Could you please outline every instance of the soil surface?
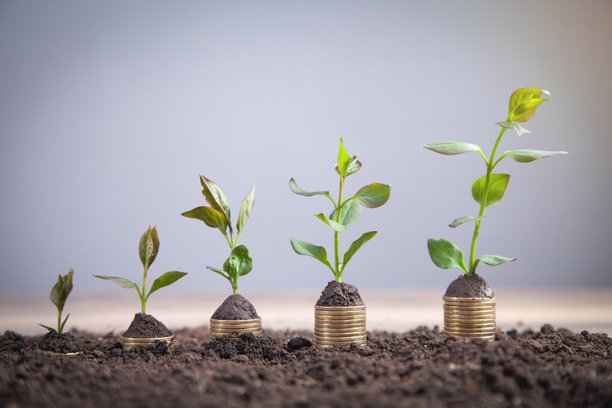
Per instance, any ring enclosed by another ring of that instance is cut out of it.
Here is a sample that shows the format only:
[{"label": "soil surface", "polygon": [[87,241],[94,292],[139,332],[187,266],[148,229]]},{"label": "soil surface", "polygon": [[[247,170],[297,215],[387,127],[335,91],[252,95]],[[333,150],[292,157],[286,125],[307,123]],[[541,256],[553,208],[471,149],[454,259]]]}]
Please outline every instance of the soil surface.
[{"label": "soil surface", "polygon": [[66,353],[77,352],[78,350],[75,340],[75,337],[69,333],[65,333],[59,334],[55,332],[48,332],[42,339],[41,348],[44,350],[50,351],[58,353]]},{"label": "soil surface", "polygon": [[475,273],[468,276],[462,274],[449,285],[444,296],[453,297],[467,297],[484,298],[482,297],[493,298],[495,295],[493,291],[487,283],[481,276]]},{"label": "soil surface", "polygon": [[172,332],[162,323],[156,319],[152,315],[136,313],[132,322],[127,330],[123,335],[124,337],[133,338],[142,338],[165,337],[171,336]]},{"label": "soil surface", "polygon": [[259,317],[252,303],[238,293],[237,295],[230,295],[212,315],[212,319],[227,320],[242,320],[255,319]]},{"label": "soil surface", "polygon": [[316,304],[318,306],[360,306],[365,305],[356,287],[347,283],[339,283],[335,281],[330,281],[325,288],[322,293]]},{"label": "soil surface", "polygon": [[176,348],[172,353],[163,342],[151,349],[123,349],[118,337],[111,333],[101,336],[75,330],[71,332],[81,353],[77,355],[60,355],[41,350],[43,337],[26,337],[9,331],[0,336],[0,406],[15,407],[168,407],[399,407],[608,407],[612,406],[612,340],[606,334],[577,333],[545,325],[538,331],[498,331],[496,342],[457,341],[441,333],[438,328],[421,327],[404,333],[368,332],[368,345],[362,348],[355,346],[319,350],[311,345],[312,333],[269,331],[262,338],[246,335],[237,340],[222,338],[210,340],[207,327],[176,330]]}]

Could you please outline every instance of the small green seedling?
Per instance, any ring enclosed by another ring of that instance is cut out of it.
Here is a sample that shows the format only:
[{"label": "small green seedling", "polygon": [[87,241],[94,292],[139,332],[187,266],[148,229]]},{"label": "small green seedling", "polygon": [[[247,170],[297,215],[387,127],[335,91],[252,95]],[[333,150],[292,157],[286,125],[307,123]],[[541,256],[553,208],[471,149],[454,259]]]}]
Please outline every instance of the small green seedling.
[{"label": "small green seedling", "polygon": [[57,328],[53,328],[42,324],[38,324],[52,333],[62,334],[66,323],[70,315],[69,313],[63,321],[62,318],[62,313],[68,297],[73,287],[73,270],[71,267],[65,276],[58,275],[58,282],[52,287],[50,295],[51,302],[57,307]]},{"label": "small green seedling", "polygon": [[563,151],[548,151],[525,149],[512,150],[504,152],[498,159],[496,154],[501,141],[506,131],[510,129],[514,130],[519,136],[529,132],[519,124],[530,120],[535,114],[538,106],[549,99],[541,96],[551,96],[547,91],[536,88],[522,88],[515,91],[510,97],[508,115],[505,121],[497,123],[501,128],[491,153],[488,159],[479,146],[463,142],[449,141],[426,144],[425,148],[444,155],[455,155],[475,151],[482,157],[486,166],[486,174],[475,181],[472,186],[472,196],[479,205],[479,211],[477,216],[463,216],[452,221],[449,225],[451,229],[468,222],[476,222],[471,243],[469,266],[465,265],[463,252],[453,242],[442,239],[428,239],[428,250],[433,263],[441,269],[459,268],[468,276],[474,274],[480,262],[493,266],[517,260],[516,258],[494,255],[482,255],[476,258],[476,247],[481,225],[485,218],[485,209],[490,206],[499,202],[503,198],[511,175],[502,173],[493,173],[494,170],[502,160],[508,157],[520,163],[527,163],[555,155],[568,154]]},{"label": "small green seedling", "polygon": [[175,282],[185,276],[188,273],[177,271],[167,272],[155,279],[147,292],[146,283],[148,271],[155,259],[158,253],[160,244],[156,228],[149,226],[140,238],[139,247],[139,256],[144,269],[141,287],[127,278],[112,276],[93,275],[94,277],[105,280],[109,280],[124,288],[129,289],[134,288],[137,292],[141,302],[141,314],[146,315],[146,304],[151,294],[158,290]]},{"label": "small green seedling", "polygon": [[230,255],[223,265],[222,269],[208,266],[207,268],[227,279],[231,285],[234,296],[238,293],[238,283],[239,277],[246,275],[252,270],[252,261],[246,246],[238,244],[253,207],[255,192],[255,186],[242,201],[236,227],[235,234],[231,222],[231,214],[228,200],[219,186],[200,174],[200,181],[202,188],[202,193],[206,201],[210,206],[200,206],[180,214],[186,217],[197,219],[204,222],[209,227],[218,229],[226,239],[231,251]]},{"label": "small green seedling", "polygon": [[310,256],[320,261],[331,270],[337,282],[341,282],[341,278],[346,266],[361,246],[374,237],[378,231],[370,231],[365,233],[352,243],[341,260],[339,255],[340,239],[340,234],[346,231],[349,224],[358,221],[361,210],[361,206],[369,208],[376,208],[385,204],[390,197],[391,185],[376,183],[369,184],[361,188],[351,197],[344,199],[344,186],[346,178],[360,170],[362,166],[357,155],[350,157],[345,148],[340,138],[337,164],[335,169],[339,176],[339,191],[337,201],[332,198],[329,191],[322,191],[308,192],[301,189],[292,177],[289,182],[289,187],[296,194],[308,197],[319,195],[326,197],[330,200],[334,208],[329,217],[322,213],[317,214],[314,216],[333,229],[334,233],[334,247],[335,261],[333,267],[329,262],[326,248],[293,238],[291,244],[293,249],[297,254]]}]

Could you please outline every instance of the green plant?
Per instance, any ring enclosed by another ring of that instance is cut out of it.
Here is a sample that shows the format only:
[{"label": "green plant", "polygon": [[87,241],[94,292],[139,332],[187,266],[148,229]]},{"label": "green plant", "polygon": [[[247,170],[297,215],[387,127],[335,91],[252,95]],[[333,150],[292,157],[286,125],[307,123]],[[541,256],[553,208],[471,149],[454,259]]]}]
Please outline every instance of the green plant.
[{"label": "green plant", "polygon": [[493,172],[500,162],[508,157],[520,163],[527,163],[554,155],[567,154],[563,151],[549,151],[522,149],[506,151],[498,158],[495,157],[501,141],[507,129],[513,129],[519,136],[529,132],[519,124],[530,120],[535,114],[538,106],[549,99],[541,96],[551,96],[547,91],[536,88],[522,88],[513,92],[509,101],[508,115],[505,121],[497,123],[501,128],[489,157],[485,155],[479,146],[463,142],[449,141],[426,144],[425,148],[444,155],[454,155],[474,151],[479,153],[486,166],[486,173],[474,182],[471,190],[473,199],[479,204],[479,211],[477,216],[463,216],[452,221],[449,226],[453,228],[471,221],[475,222],[468,266],[465,265],[463,252],[453,242],[442,239],[428,239],[428,250],[433,263],[440,268],[446,269],[453,268],[461,269],[468,276],[475,273],[480,262],[493,266],[516,260],[516,258],[494,255],[482,255],[476,258],[476,248],[481,225],[485,218],[485,209],[490,206],[499,202],[503,197],[509,183],[510,175],[506,174]]},{"label": "green plant", "polygon": [[202,188],[202,193],[206,201],[210,206],[200,206],[180,214],[186,217],[200,220],[210,227],[218,229],[225,238],[230,248],[231,252],[228,258],[224,263],[222,269],[208,266],[210,270],[222,276],[229,281],[234,295],[238,294],[238,283],[239,277],[246,275],[252,271],[252,261],[246,246],[238,244],[253,207],[255,192],[255,186],[242,201],[236,226],[235,234],[231,222],[231,212],[227,198],[219,186],[200,174],[200,181]]},{"label": "green plant", "polygon": [[363,234],[353,242],[345,253],[341,262],[339,253],[340,239],[340,234],[346,231],[349,224],[355,222],[359,219],[361,206],[369,208],[376,208],[385,204],[389,200],[391,185],[376,183],[369,184],[361,188],[351,197],[344,199],[344,187],[346,178],[360,170],[362,166],[357,155],[350,157],[345,148],[340,138],[337,163],[335,169],[339,176],[339,189],[337,201],[332,198],[329,191],[322,191],[308,192],[301,189],[292,177],[289,182],[289,187],[296,194],[308,197],[320,195],[329,198],[334,208],[329,217],[320,212],[314,216],[333,229],[334,233],[334,249],[335,261],[333,267],[329,262],[326,248],[293,238],[291,244],[293,249],[297,254],[310,256],[320,261],[331,270],[337,282],[341,282],[341,278],[346,266],[361,246],[374,237],[378,231],[370,231]]},{"label": "green plant", "polygon": [[57,283],[51,288],[50,299],[57,309],[57,328],[53,328],[42,324],[38,324],[50,332],[60,334],[62,334],[66,323],[70,315],[69,313],[62,322],[62,313],[68,297],[73,287],[73,269],[69,268],[67,275],[62,276],[61,273],[58,277]]},{"label": "green plant", "polygon": [[158,253],[160,244],[156,228],[149,226],[140,238],[139,247],[139,255],[143,268],[143,275],[141,287],[127,278],[112,276],[93,275],[94,277],[105,280],[109,280],[124,288],[129,289],[134,288],[138,294],[141,302],[141,313],[146,315],[146,304],[151,294],[158,290],[175,282],[185,276],[188,273],[177,271],[172,271],[164,273],[154,281],[148,291],[146,285],[148,271],[155,259]]}]

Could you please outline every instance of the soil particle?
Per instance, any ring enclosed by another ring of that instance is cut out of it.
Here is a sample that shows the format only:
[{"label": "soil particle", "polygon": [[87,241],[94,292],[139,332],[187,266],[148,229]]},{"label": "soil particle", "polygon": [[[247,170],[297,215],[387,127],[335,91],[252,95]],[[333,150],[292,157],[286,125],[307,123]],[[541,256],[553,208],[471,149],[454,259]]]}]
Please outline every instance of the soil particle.
[{"label": "soil particle", "polygon": [[493,290],[488,285],[484,279],[475,273],[468,276],[463,274],[462,274],[449,285],[444,296],[452,297],[481,298],[491,298],[495,296]]},{"label": "soil particle", "polygon": [[135,338],[143,338],[164,337],[171,336],[172,332],[162,323],[156,319],[151,315],[139,313],[136,313],[132,322],[127,330],[123,335],[124,337]]},{"label": "soil particle", "polygon": [[309,340],[303,337],[295,337],[290,339],[287,345],[288,350],[292,352],[306,348],[308,348],[312,346],[312,342]]},{"label": "soil particle", "polygon": [[223,359],[245,362],[249,361],[260,362],[266,362],[272,364],[277,364],[285,362],[289,359],[289,355],[278,340],[267,336],[256,337],[251,333],[245,333],[237,339],[223,336],[214,339],[208,343],[204,344],[204,349],[203,356],[216,357]]},{"label": "soil particle", "polygon": [[322,293],[316,304],[318,306],[360,306],[364,305],[357,288],[355,286],[345,283],[341,283],[334,281],[330,281],[325,288]]},{"label": "soil particle", "polygon": [[242,320],[255,319],[259,317],[252,303],[238,293],[237,295],[230,295],[219,307],[212,316],[213,319],[224,320]]},{"label": "soil particle", "polygon": [[58,353],[69,353],[79,351],[76,345],[75,338],[71,333],[65,333],[59,334],[55,332],[49,332],[43,336],[41,343],[41,348],[44,350],[50,351]]}]

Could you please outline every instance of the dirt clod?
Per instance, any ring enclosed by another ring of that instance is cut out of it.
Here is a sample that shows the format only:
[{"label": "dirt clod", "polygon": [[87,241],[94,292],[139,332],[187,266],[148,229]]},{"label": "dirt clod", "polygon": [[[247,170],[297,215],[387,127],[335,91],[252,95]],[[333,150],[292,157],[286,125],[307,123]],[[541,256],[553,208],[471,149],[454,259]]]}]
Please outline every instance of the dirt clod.
[{"label": "dirt clod", "polygon": [[254,306],[245,298],[241,294],[231,295],[225,299],[225,300],[214,313],[212,316],[213,319],[224,320],[242,320],[255,319],[259,317]]},{"label": "dirt clod", "polygon": [[462,274],[449,285],[444,296],[451,297],[458,297],[491,298],[495,296],[493,290],[489,287],[487,283],[481,276],[475,273],[468,276],[469,275]]},{"label": "dirt clod", "polygon": [[309,340],[303,337],[295,337],[290,339],[287,345],[288,350],[292,352],[298,350],[305,348],[311,347],[313,343]]},{"label": "dirt clod", "polygon": [[65,333],[59,334],[55,332],[49,332],[43,336],[41,343],[41,348],[44,350],[50,351],[58,353],[69,353],[78,351],[75,341],[75,337],[69,333]]},{"label": "dirt clod", "polygon": [[364,305],[358,290],[355,286],[343,282],[341,283],[334,281],[330,281],[325,288],[322,293],[316,304],[318,306],[359,306]]},{"label": "dirt clod", "polygon": [[172,332],[162,323],[156,319],[152,315],[136,313],[132,322],[127,330],[123,335],[124,337],[135,338],[143,338],[164,337],[171,336]]}]

